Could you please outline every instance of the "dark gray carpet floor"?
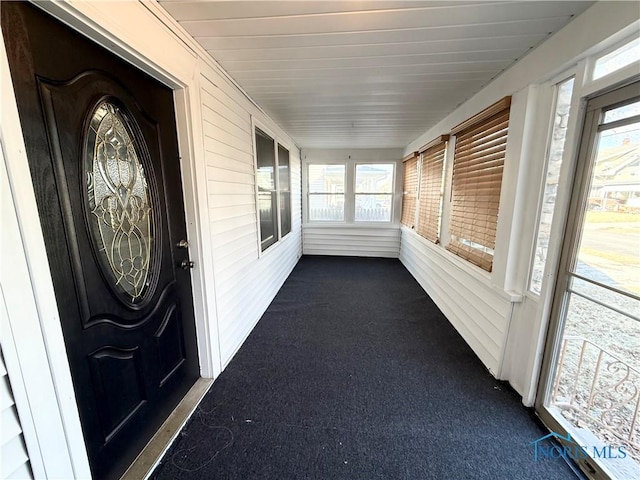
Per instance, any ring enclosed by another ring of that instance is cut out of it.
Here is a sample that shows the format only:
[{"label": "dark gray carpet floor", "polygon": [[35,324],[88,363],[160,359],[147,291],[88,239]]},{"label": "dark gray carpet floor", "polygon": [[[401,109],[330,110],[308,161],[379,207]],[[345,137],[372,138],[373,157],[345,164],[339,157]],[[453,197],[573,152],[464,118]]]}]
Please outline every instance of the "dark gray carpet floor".
[{"label": "dark gray carpet floor", "polygon": [[547,433],[506,384],[496,381],[398,260],[326,257],[303,257],[243,346],[223,372],[152,476],[156,479],[494,479],[573,479],[577,478],[561,458],[535,462],[532,441]]}]

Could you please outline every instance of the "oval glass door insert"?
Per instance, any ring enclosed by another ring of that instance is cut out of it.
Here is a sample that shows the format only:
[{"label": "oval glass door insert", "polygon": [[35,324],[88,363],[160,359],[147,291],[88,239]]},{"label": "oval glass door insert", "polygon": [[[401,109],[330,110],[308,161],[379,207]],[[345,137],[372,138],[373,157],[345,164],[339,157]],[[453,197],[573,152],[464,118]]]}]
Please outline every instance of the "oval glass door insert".
[{"label": "oval glass door insert", "polygon": [[90,120],[85,142],[85,154],[90,233],[104,273],[114,290],[129,303],[140,303],[149,285],[153,240],[154,236],[151,197],[143,166],[132,134],[119,107],[104,100],[95,109]]}]

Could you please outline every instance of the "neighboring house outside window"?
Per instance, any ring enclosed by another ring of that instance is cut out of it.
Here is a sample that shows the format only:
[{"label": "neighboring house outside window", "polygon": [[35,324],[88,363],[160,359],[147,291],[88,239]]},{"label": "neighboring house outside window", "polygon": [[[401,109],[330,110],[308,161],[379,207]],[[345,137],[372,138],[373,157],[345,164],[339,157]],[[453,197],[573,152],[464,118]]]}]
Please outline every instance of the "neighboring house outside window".
[{"label": "neighboring house outside window", "polygon": [[308,212],[308,217],[310,221],[337,221],[342,222],[345,218],[345,198],[346,169],[345,165],[323,164],[310,164],[308,167],[308,189],[309,193]]},{"label": "neighboring house outside window", "polygon": [[308,163],[307,168],[307,192],[308,196],[307,209],[307,221],[312,222],[328,222],[352,224],[357,223],[391,223],[393,215],[395,168],[395,163],[356,163],[352,161],[343,163]]}]

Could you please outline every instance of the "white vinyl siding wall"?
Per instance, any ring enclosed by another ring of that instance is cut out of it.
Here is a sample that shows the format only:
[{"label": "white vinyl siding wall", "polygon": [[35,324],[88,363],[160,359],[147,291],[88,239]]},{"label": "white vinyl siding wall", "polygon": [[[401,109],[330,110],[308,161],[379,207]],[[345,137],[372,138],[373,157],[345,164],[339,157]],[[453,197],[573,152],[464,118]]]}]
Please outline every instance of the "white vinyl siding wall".
[{"label": "white vinyl siding wall", "polygon": [[[226,87],[215,70],[202,66],[200,79],[204,152],[206,169],[208,208],[215,284],[221,363],[224,368],[255,325],[301,256],[301,184],[299,151],[288,137],[279,134],[277,140],[289,150],[292,200],[292,231],[260,255],[257,222],[252,122],[247,100],[235,90]],[[261,114],[260,121],[275,131],[275,125]]]},{"label": "white vinyl siding wall", "polygon": [[17,479],[31,479],[33,476],[29,464],[29,460],[23,436],[22,429],[18,416],[10,383],[1,350],[0,351],[0,429],[1,447],[0,458],[1,470],[1,478],[6,480]]},{"label": "white vinyl siding wall", "polygon": [[305,225],[303,235],[304,255],[329,255],[375,257],[398,258],[400,251],[400,232],[398,227],[385,228],[381,227],[368,228],[356,227],[336,227],[327,225],[323,226]]}]

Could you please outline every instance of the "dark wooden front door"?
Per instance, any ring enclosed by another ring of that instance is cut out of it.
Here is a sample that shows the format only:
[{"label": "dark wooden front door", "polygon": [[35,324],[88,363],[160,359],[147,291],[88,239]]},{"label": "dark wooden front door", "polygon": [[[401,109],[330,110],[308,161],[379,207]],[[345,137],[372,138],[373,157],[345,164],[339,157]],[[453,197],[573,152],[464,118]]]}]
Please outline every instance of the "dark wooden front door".
[{"label": "dark wooden front door", "polygon": [[9,59],[63,331],[92,472],[96,479],[119,477],[197,379],[198,366],[189,265],[184,212],[172,90],[28,4],[2,2],[2,28]]}]

